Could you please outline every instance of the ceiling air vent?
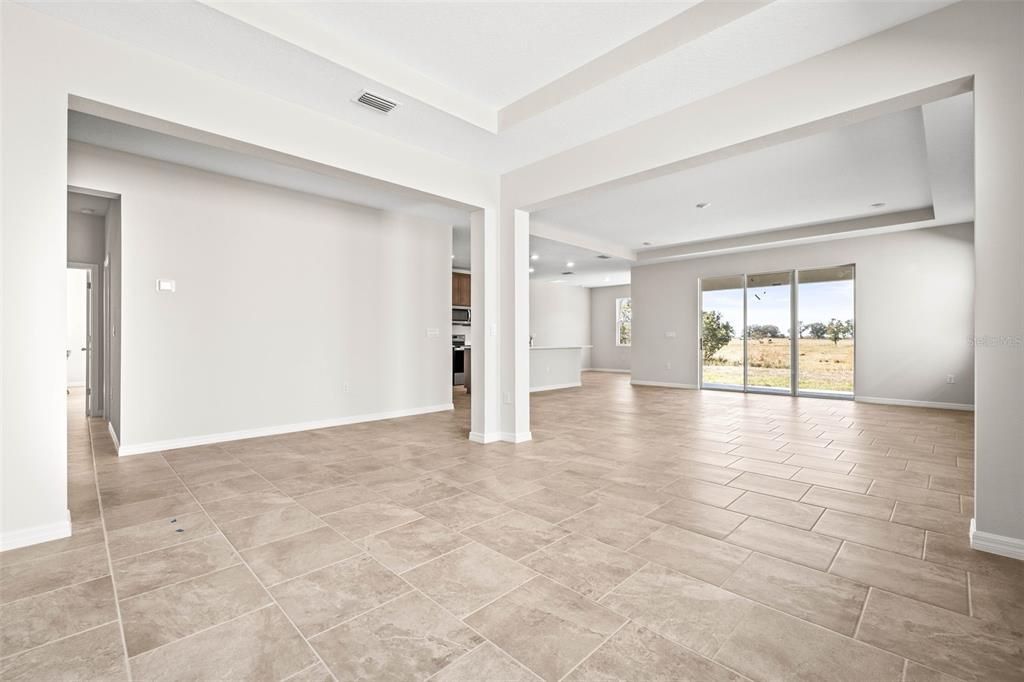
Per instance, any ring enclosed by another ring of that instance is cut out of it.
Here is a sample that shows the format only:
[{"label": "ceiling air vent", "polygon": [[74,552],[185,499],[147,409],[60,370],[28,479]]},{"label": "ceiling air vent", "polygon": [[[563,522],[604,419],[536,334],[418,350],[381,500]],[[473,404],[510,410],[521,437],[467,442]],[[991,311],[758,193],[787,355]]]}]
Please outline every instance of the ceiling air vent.
[{"label": "ceiling air vent", "polygon": [[397,102],[387,99],[364,90],[360,94],[354,101],[385,114],[389,113],[398,106]]},{"label": "ceiling air vent", "polygon": [[562,274],[560,275],[572,275],[576,274],[572,271],[565,271],[560,273]]},{"label": "ceiling air vent", "polygon": [[598,259],[610,259],[611,257],[607,255],[602,254],[597,256]]}]

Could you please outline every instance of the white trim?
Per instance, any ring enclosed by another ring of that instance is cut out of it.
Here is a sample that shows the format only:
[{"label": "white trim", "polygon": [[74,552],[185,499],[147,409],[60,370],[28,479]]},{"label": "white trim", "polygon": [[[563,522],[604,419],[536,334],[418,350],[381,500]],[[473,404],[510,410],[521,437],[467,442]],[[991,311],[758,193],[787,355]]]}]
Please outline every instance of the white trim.
[{"label": "white trim", "polygon": [[69,509],[65,511],[66,518],[60,522],[35,526],[18,530],[0,533],[0,551],[6,551],[40,543],[69,537],[73,533]]},{"label": "white trim", "polygon": [[602,368],[586,368],[581,371],[603,372],[608,373],[623,373],[627,374],[631,373],[631,369]]},{"label": "white trim", "polygon": [[502,440],[502,433],[491,433],[483,434],[471,431],[469,435],[469,440],[476,443],[485,444],[496,442]]},{"label": "white trim", "polygon": [[1024,539],[1014,538],[976,530],[974,517],[970,525],[970,546],[974,549],[1015,559],[1024,560]]},{"label": "white trim", "polygon": [[115,449],[120,456],[120,448],[119,439],[117,435],[111,422],[108,419],[107,424],[107,429],[110,436],[113,442]]},{"label": "white trim", "polygon": [[298,423],[211,434],[135,444],[124,444],[117,450],[120,456],[132,455],[238,440],[334,427],[366,422],[412,416],[444,411],[454,410],[453,402],[444,404],[383,412],[342,417]]},{"label": "white trim", "polygon": [[696,389],[699,387],[693,384],[673,383],[666,382],[646,381],[632,379],[630,383],[635,386],[644,386],[670,388],[685,389]]},{"label": "white trim", "polygon": [[970,404],[952,403],[901,399],[861,396],[858,395],[853,398],[857,402],[888,405],[929,408],[955,410],[970,411],[974,411],[974,405]]},{"label": "white trim", "polygon": [[571,388],[577,388],[582,386],[582,382],[575,382],[573,383],[568,383],[547,385],[530,388],[530,393]]},{"label": "white trim", "polygon": [[501,440],[506,442],[517,443],[527,442],[532,440],[532,432],[527,431],[518,433],[510,432],[501,432]]}]

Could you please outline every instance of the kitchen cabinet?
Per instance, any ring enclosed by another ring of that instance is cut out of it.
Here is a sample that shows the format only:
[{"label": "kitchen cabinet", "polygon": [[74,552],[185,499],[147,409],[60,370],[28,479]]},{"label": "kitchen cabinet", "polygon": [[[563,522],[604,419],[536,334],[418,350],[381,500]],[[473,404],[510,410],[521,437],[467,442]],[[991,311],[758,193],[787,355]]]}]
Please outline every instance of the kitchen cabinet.
[{"label": "kitchen cabinet", "polygon": [[467,307],[471,306],[471,277],[469,274],[452,272],[452,306],[459,307]]}]

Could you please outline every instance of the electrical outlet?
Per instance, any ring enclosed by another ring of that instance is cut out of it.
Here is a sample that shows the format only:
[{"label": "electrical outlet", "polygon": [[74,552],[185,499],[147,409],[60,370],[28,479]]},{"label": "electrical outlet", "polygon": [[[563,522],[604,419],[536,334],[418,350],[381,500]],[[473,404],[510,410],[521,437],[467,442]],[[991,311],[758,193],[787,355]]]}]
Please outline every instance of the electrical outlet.
[{"label": "electrical outlet", "polygon": [[949,384],[955,384],[955,375],[950,374],[946,376],[946,383]]},{"label": "electrical outlet", "polygon": [[671,330],[665,332],[665,338],[676,338],[677,335],[676,331]]},{"label": "electrical outlet", "polygon": [[342,392],[346,394],[350,392],[350,384],[346,382],[342,384]]}]

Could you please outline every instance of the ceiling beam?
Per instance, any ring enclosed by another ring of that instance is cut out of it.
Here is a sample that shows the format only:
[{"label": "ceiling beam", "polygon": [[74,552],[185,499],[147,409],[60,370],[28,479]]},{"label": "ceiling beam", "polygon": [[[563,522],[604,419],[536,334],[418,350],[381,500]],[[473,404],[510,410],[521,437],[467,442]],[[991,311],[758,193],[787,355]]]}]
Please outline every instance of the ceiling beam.
[{"label": "ceiling beam", "polygon": [[521,122],[544,112],[682,46],[694,41],[769,4],[772,0],[703,0],[694,6],[575,69],[499,110],[497,116],[498,131],[502,131]]},{"label": "ceiling beam", "polygon": [[631,261],[636,261],[637,255],[635,251],[623,245],[580,232],[538,219],[531,214],[530,225],[530,231],[531,235],[571,245],[598,253],[621,258]]}]

